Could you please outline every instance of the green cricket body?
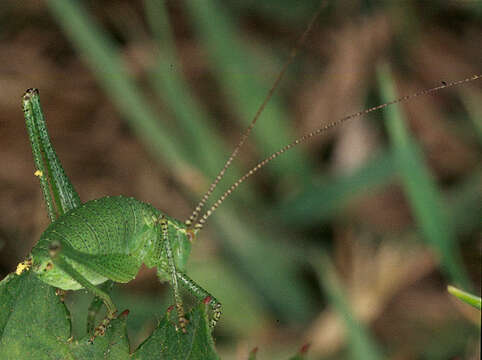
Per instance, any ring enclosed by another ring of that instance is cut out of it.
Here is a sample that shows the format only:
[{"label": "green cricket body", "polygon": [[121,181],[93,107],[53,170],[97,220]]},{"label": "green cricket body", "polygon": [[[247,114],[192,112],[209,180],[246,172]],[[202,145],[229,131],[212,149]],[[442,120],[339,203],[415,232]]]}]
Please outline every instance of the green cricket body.
[{"label": "green cricket body", "polygon": [[[174,261],[177,270],[184,272],[196,231],[188,229],[184,223],[169,217],[150,205],[131,198],[116,196],[89,201],[69,211],[61,216],[46,229],[32,250],[32,269],[42,281],[64,290],[76,290],[84,287],[59,268],[53,265],[49,251],[51,244],[57,242],[64,248],[71,248],[73,256],[69,256],[66,260],[72,267],[94,285],[98,285],[108,280],[125,283],[135,278],[142,264],[150,268],[157,267],[159,279],[169,281],[168,262],[164,246],[156,225],[161,217],[167,220],[169,238],[171,242]],[[89,265],[85,266],[75,260],[75,253],[84,258],[89,255]]]},{"label": "green cricket body", "polygon": [[[75,290],[84,288],[96,296],[89,309],[87,322],[88,332],[93,334],[91,341],[98,335],[103,335],[111,319],[115,318],[117,310],[109,294],[98,286],[107,281],[125,283],[135,278],[141,266],[156,267],[158,276],[161,281],[168,281],[173,288],[179,327],[185,333],[188,321],[184,316],[183,302],[180,293],[181,286],[211,309],[212,315],[210,322],[211,327],[215,326],[221,315],[221,304],[211,295],[192,280],[185,274],[186,264],[190,254],[192,241],[202,226],[192,226],[188,221],[182,222],[168,216],[148,204],[135,199],[121,196],[107,197],[82,203],[77,193],[66,174],[50,140],[44,116],[41,109],[38,90],[28,89],[23,98],[23,108],[36,170],[34,174],[38,177],[51,223],[32,250],[28,259],[18,265],[16,273],[21,274],[25,269],[30,269],[45,283],[64,290]],[[103,302],[107,308],[107,315],[100,325],[94,328],[95,318]]]}]

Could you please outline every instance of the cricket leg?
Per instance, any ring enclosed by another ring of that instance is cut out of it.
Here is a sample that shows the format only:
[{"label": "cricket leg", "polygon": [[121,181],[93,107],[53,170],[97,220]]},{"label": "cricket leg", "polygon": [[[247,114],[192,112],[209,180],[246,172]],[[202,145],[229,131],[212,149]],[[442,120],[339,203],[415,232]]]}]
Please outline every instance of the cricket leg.
[{"label": "cricket leg", "polygon": [[91,337],[90,342],[93,342],[94,338],[99,335],[104,335],[106,329],[111,320],[115,318],[117,310],[110,296],[102,290],[94,285],[76,270],[65,260],[65,256],[62,253],[61,243],[57,242],[52,242],[49,247],[49,254],[54,266],[58,266],[58,267],[86,289],[96,296],[100,298],[107,307],[107,316],[94,330],[93,336]]},{"label": "cricket leg", "polygon": [[168,271],[171,277],[170,282],[173,288],[175,301],[175,305],[178,317],[179,325],[180,328],[183,333],[186,333],[187,320],[184,315],[184,312],[182,300],[178,283],[177,270],[175,264],[171,245],[168,234],[168,222],[166,218],[162,217],[159,221],[161,241],[161,243],[164,247],[166,252],[166,256],[168,260]]},{"label": "cricket leg", "polygon": [[212,312],[212,318],[210,322],[210,327],[213,329],[220,318],[222,314],[222,304],[213,296],[201,287],[186,275],[177,271],[177,276],[179,281],[181,285],[185,288],[194,296],[204,303],[209,306]]},{"label": "cricket leg", "polygon": [[[99,296],[95,296],[90,305],[88,309],[87,324],[87,334],[93,334],[95,327],[95,321],[98,314],[104,302]],[[102,290],[109,294],[113,287],[114,281],[109,280],[99,286]]]},{"label": "cricket leg", "polygon": [[38,89],[28,89],[23,97],[23,107],[27,131],[29,136],[36,170],[35,175],[39,178],[42,191],[47,208],[49,217],[52,222],[61,215],[72,209],[80,206],[81,202],[78,194],[66,175],[61,163],[50,140],[45,120],[40,104]]}]

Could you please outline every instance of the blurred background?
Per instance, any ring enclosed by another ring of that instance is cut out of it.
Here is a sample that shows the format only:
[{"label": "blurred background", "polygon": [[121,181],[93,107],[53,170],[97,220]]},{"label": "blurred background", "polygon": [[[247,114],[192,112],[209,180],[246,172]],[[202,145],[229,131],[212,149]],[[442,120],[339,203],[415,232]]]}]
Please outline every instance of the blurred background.
[{"label": "blurred background", "polygon": [[[224,314],[213,335],[222,359],[246,359],[250,350],[257,346],[259,359],[283,359],[310,342],[309,359],[479,359],[480,313],[450,297],[445,288],[450,283],[480,295],[481,241],[481,185],[482,101],[480,80],[413,100],[385,113],[380,112],[342,125],[280,157],[246,182],[219,209],[199,235],[190,259],[188,274],[224,304]],[[228,156],[267,93],[298,38],[319,6],[318,1],[154,0],[137,1],[9,0],[0,2],[0,214],[0,275],[3,279],[25,257],[49,223],[38,183],[33,174],[33,163],[19,100],[26,88],[38,87],[52,140],[66,170],[83,201],[120,194],[136,197],[179,219],[186,219]],[[327,122],[405,94],[480,73],[482,61],[482,3],[478,1],[359,1],[329,1],[274,97],[212,200],[255,164],[295,138]],[[115,286],[115,300],[120,310],[130,308],[128,323],[132,351],[148,336],[173,300],[168,287],[158,283],[153,269],[142,269],[133,283]],[[67,296],[73,312],[74,335],[83,336],[88,295],[81,291]]]}]

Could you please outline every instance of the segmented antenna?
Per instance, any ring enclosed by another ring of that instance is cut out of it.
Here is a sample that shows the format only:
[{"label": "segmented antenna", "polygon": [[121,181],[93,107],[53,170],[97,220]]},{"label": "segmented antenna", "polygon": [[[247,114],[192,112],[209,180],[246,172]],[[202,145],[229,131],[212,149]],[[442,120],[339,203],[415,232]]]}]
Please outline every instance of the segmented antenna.
[{"label": "segmented antenna", "polygon": [[259,107],[247,129],[243,133],[238,144],[237,144],[232,153],[215,179],[201,199],[190,216],[184,223],[189,227],[198,219],[199,214],[209,198],[212,194],[217,186],[224,176],[225,173],[230,166],[232,162],[237,156],[240,150],[249,136],[257,121],[278,87],[288,68],[293,61],[302,45],[303,45],[307,37],[326,3],[322,3],[317,10],[304,31],[291,51],[288,59],[284,64],[275,81],[265,97],[262,103]]},{"label": "segmented antenna", "polygon": [[449,83],[445,82],[438,86],[420,91],[412,94],[401,97],[395,100],[360,111],[339,119],[333,121],[323,126],[304,135],[285,146],[260,162],[235,182],[231,186],[202,216],[198,222],[194,227],[197,229],[201,229],[206,222],[206,221],[223,202],[228,197],[232,194],[235,189],[241,185],[244,181],[270,162],[282,154],[296,146],[305,142],[311,138],[318,135],[347,121],[387,107],[399,103],[421,96],[429,94],[438,91],[442,89],[449,88],[467,83],[482,78],[481,73],[465,79],[454,81]]}]

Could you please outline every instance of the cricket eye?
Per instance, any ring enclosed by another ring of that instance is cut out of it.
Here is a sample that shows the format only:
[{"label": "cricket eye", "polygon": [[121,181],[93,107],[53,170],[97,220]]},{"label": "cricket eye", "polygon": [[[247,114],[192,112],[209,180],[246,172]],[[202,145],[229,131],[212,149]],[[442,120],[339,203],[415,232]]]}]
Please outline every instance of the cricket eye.
[{"label": "cricket eye", "polygon": [[47,271],[51,270],[53,267],[53,263],[50,262],[46,264],[45,270]]},{"label": "cricket eye", "polygon": [[61,247],[60,243],[57,241],[52,241],[54,242],[50,243],[48,248],[49,254],[52,257],[56,257],[60,251]]}]

